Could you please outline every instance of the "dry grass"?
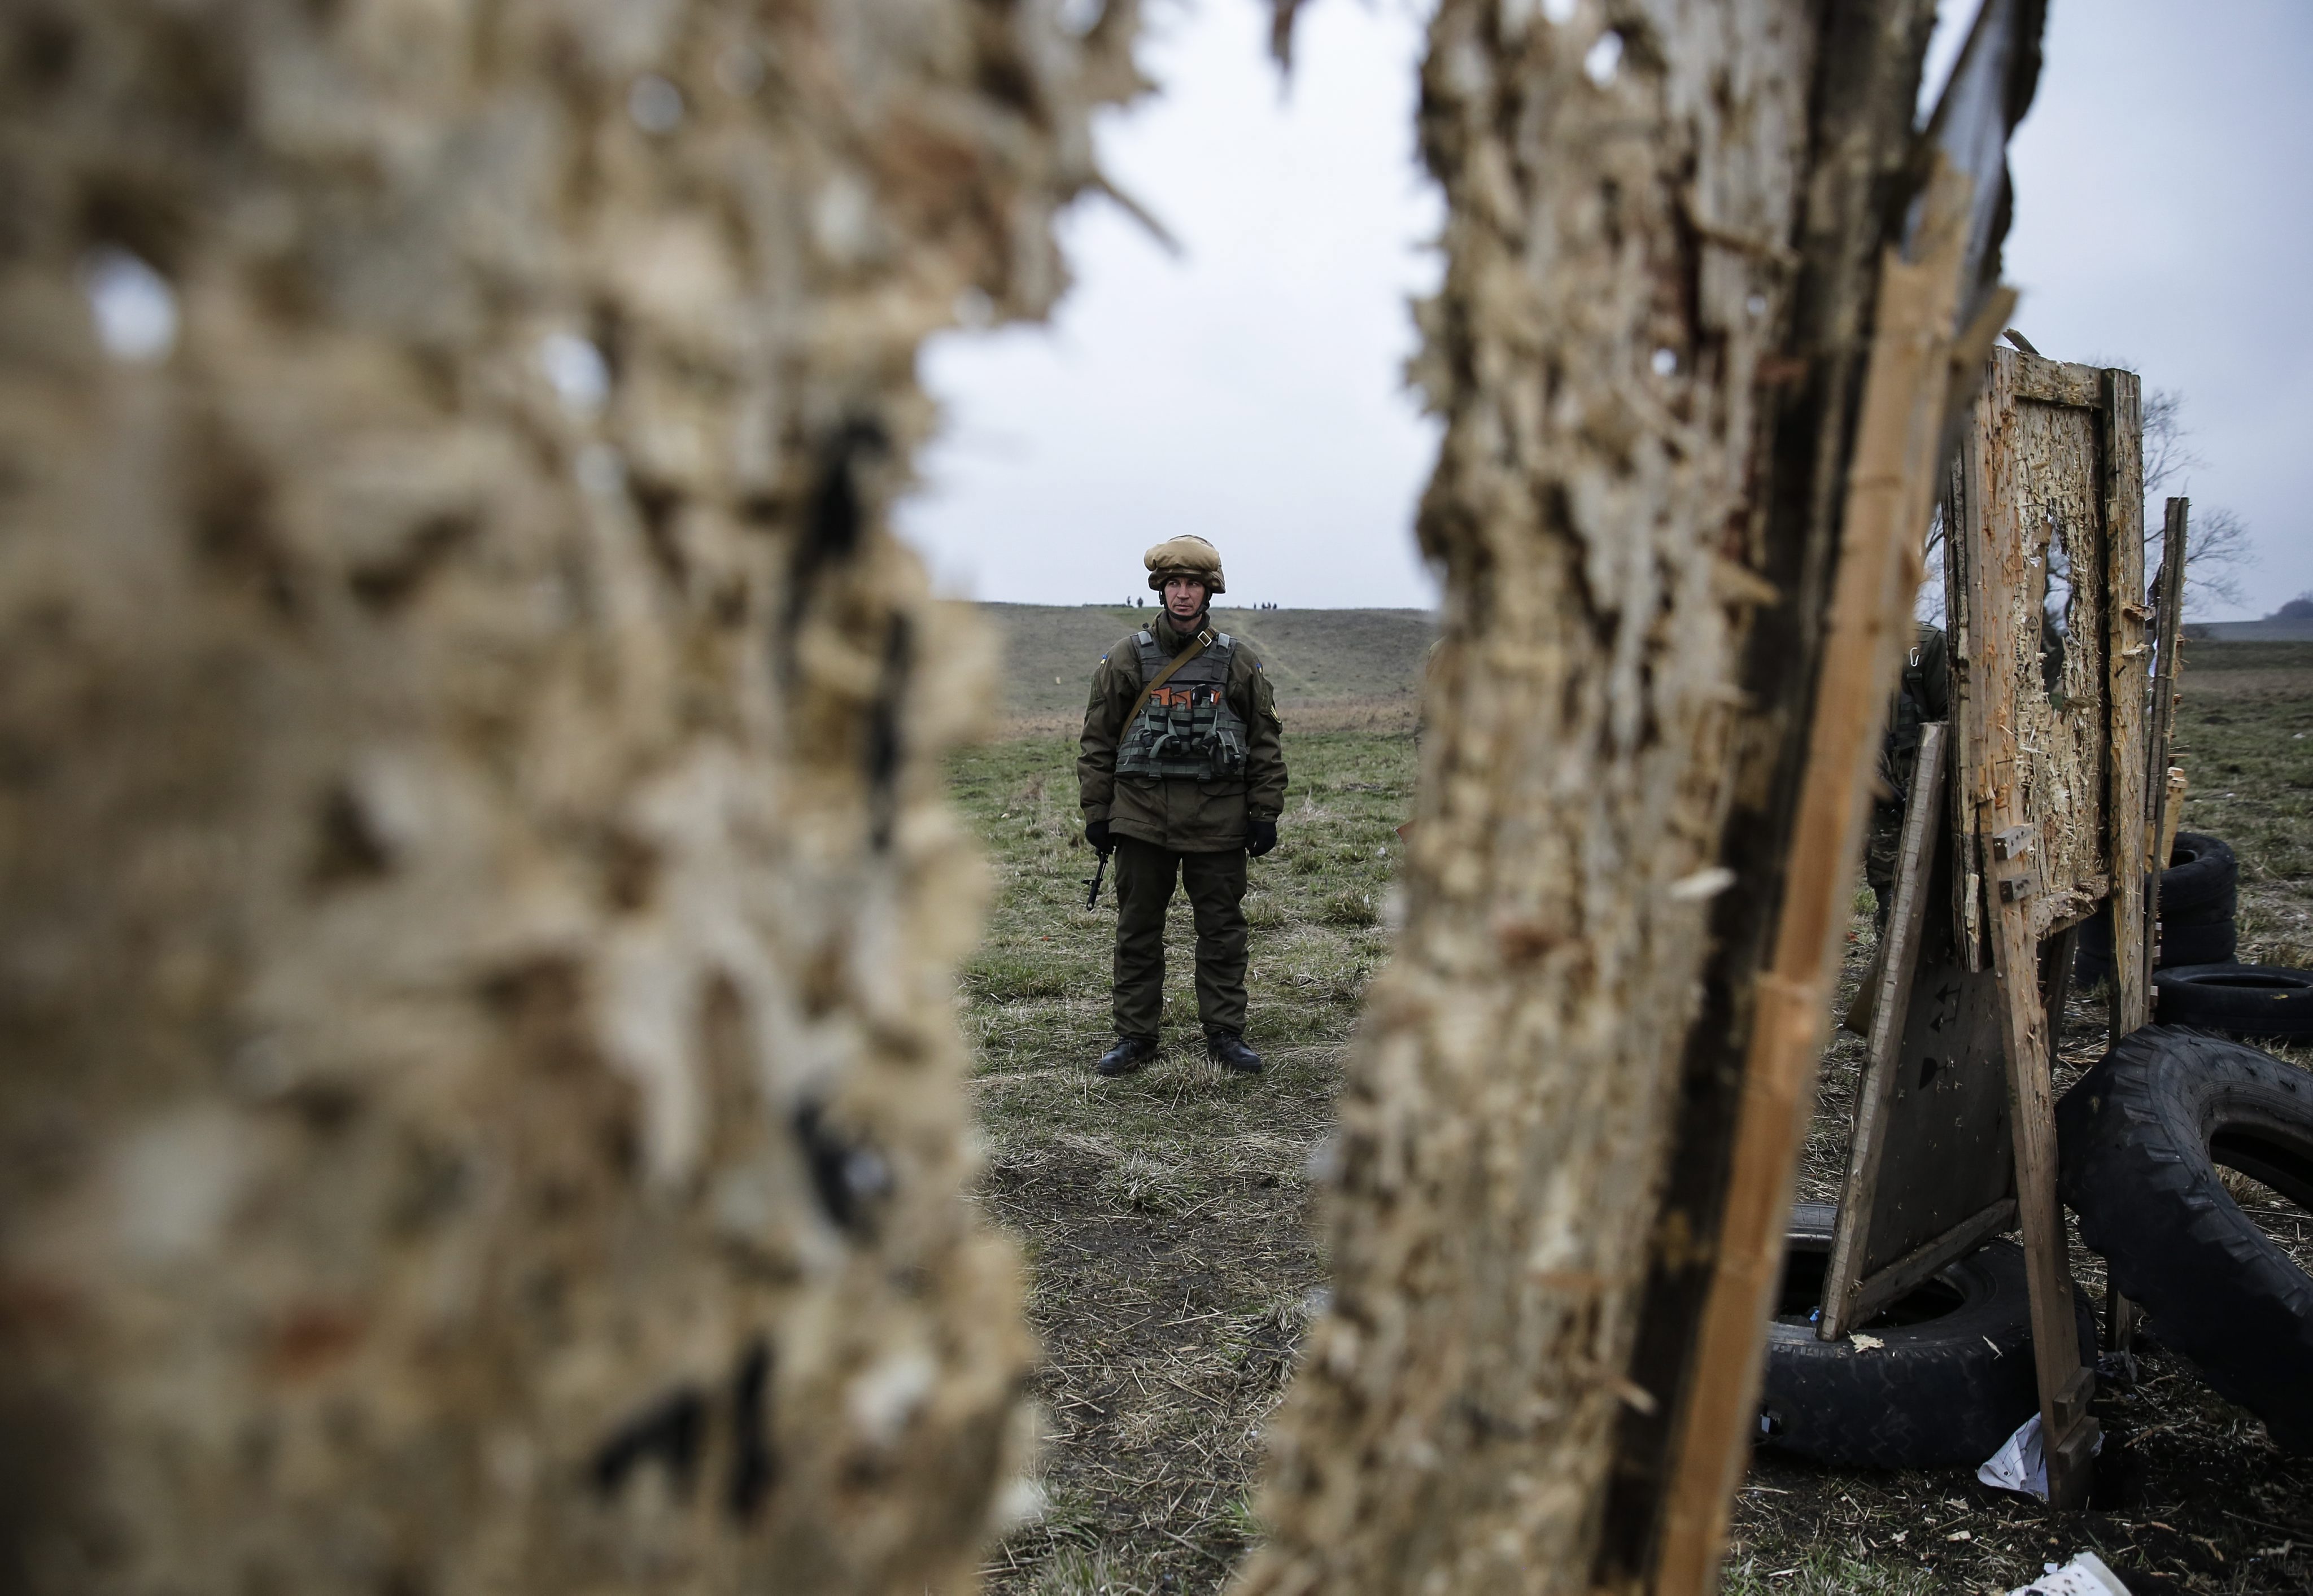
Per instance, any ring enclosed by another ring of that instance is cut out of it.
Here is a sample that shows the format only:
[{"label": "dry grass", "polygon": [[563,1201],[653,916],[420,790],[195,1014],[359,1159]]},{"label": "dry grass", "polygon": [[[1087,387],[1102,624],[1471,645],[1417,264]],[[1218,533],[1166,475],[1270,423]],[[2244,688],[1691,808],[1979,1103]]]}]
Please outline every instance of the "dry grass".
[{"label": "dry grass", "polygon": [[964,1023],[981,1060],[975,1082],[987,1150],[982,1200],[1026,1244],[1032,1265],[1031,1314],[1045,1345],[1036,1390],[1048,1413],[1044,1517],[1007,1540],[991,1571],[998,1589],[1025,1592],[1213,1590],[1256,1531],[1247,1505],[1266,1416],[1280,1394],[1324,1267],[1309,1230],[1309,1161],[1329,1130],[1340,1061],[1366,982],[1388,951],[1379,917],[1412,793],[1408,732],[1313,732],[1297,715],[1288,722],[1294,787],[1278,852],[1253,864],[1250,1040],[1268,1057],[1269,1072],[1253,1081],[1227,1075],[1203,1061],[1188,976],[1192,944],[1185,907],[1175,901],[1165,1028],[1171,1052],[1138,1076],[1104,1083],[1087,1066],[1107,1042],[1113,896],[1087,913],[1084,884],[1094,863],[1077,829],[1072,741],[1048,737],[990,745],[958,760],[954,788],[989,852],[999,886],[987,938],[963,974]]}]

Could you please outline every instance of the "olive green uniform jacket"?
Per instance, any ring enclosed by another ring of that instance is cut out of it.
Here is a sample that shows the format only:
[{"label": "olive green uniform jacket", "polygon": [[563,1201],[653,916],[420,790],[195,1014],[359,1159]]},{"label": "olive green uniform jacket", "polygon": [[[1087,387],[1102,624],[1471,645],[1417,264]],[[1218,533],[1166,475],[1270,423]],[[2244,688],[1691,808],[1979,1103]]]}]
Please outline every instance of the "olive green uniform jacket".
[{"label": "olive green uniform jacket", "polygon": [[[1106,820],[1113,831],[1180,853],[1227,851],[1244,846],[1248,820],[1275,820],[1282,810],[1288,777],[1273,690],[1256,653],[1240,637],[1234,637],[1235,652],[1225,696],[1248,731],[1244,777],[1210,782],[1117,776],[1117,747],[1142,683],[1136,634],[1128,634],[1106,652],[1095,671],[1082,732],[1077,769],[1081,806],[1086,822]],[[1179,634],[1161,614],[1147,628],[1163,649],[1175,654],[1193,639],[1194,632]],[[1219,632],[1208,616],[1202,624]]]}]

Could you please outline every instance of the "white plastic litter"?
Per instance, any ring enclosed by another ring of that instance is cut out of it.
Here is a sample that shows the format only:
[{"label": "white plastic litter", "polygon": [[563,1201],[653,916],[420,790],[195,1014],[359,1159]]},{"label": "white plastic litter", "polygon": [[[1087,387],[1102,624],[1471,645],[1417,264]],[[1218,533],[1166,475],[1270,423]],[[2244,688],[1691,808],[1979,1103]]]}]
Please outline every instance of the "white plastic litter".
[{"label": "white plastic litter", "polygon": [[[2040,1416],[2035,1412],[1977,1471],[1978,1481],[1994,1487],[2029,1495],[2044,1502],[2049,1497]],[[2101,1451],[2102,1435],[2098,1436],[2091,1455]]]},{"label": "white plastic litter", "polygon": [[2009,1596],[2127,1596],[2128,1588],[2094,1552],[2082,1552],[2062,1568],[2052,1564],[2045,1565],[2046,1573],[2038,1580],[2010,1592]]}]

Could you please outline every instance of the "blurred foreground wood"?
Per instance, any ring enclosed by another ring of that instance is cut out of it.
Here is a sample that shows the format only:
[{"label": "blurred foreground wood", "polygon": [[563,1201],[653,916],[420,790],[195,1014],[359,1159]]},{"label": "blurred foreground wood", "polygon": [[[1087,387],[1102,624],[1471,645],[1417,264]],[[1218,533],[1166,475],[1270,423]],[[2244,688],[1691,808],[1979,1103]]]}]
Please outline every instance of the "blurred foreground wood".
[{"label": "blurred foreground wood", "polygon": [[966,1170],[950,970],[972,934],[979,877],[935,797],[940,752],[972,722],[988,654],[979,629],[937,606],[883,514],[929,415],[911,376],[917,342],[955,320],[1042,314],[1062,284],[1050,218],[1091,182],[1089,111],[1131,91],[1129,4],[1077,37],[1045,12],[937,0],[762,7],[726,0],[494,6],[232,0],[193,9],[100,0],[8,11],[0,148],[12,194],[0,260],[0,1587],[27,1592],[886,1591],[959,1588],[1021,1449],[1016,1261],[954,1198]]}]

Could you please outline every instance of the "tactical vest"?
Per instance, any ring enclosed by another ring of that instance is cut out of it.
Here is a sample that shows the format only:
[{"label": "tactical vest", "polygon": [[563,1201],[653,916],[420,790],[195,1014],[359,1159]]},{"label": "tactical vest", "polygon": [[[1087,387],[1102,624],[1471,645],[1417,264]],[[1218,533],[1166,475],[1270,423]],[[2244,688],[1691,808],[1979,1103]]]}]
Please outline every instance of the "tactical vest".
[{"label": "tactical vest", "polygon": [[[1245,767],[1247,727],[1227,701],[1227,692],[1235,648],[1234,640],[1224,632],[1154,690],[1134,723],[1121,736],[1115,767],[1118,775],[1203,781],[1242,777]],[[1155,680],[1173,661],[1145,628],[1135,637],[1144,684]]]}]

